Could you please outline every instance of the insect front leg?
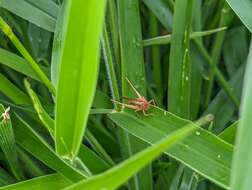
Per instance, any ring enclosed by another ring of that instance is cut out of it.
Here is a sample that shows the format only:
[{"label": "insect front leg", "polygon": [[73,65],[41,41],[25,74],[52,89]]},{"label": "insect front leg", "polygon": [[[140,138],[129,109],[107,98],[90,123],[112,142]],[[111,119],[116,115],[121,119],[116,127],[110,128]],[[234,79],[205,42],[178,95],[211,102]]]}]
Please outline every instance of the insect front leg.
[{"label": "insect front leg", "polygon": [[156,104],[154,100],[155,99],[153,99],[148,102],[148,103],[153,105],[156,106]]}]

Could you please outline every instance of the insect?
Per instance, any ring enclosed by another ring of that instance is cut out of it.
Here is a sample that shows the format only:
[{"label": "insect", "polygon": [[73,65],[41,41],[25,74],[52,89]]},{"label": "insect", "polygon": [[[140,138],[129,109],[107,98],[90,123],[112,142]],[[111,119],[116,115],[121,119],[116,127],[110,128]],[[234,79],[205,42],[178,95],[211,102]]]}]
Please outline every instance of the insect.
[{"label": "insect", "polygon": [[149,101],[143,96],[141,96],[141,95],[132,84],[126,76],[125,78],[126,80],[137,96],[137,98],[133,98],[123,97],[121,98],[127,100],[127,103],[123,103],[112,99],[111,101],[112,101],[118,104],[131,109],[135,110],[135,112],[140,111],[142,111],[145,116],[151,115],[153,114],[147,114],[146,112],[150,107],[152,105],[156,106],[155,105],[155,101],[153,99]]},{"label": "insect", "polygon": [[3,119],[3,121],[6,121],[10,119],[9,113],[8,112],[10,111],[10,107],[8,107],[4,112],[4,114],[3,112],[1,116]]}]

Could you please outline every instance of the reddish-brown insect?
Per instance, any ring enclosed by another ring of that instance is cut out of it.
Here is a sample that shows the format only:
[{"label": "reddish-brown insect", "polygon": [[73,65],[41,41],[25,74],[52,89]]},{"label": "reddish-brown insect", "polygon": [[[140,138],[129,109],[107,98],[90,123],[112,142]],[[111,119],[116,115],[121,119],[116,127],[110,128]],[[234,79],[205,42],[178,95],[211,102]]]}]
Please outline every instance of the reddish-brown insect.
[{"label": "reddish-brown insect", "polygon": [[149,101],[145,99],[145,97],[140,94],[132,84],[126,76],[125,78],[126,80],[137,96],[137,98],[135,98],[121,97],[126,100],[127,100],[127,103],[122,103],[118,101],[114,100],[110,100],[118,104],[131,109],[135,110],[135,112],[140,111],[142,111],[145,116],[150,115],[152,114],[147,114],[146,112],[150,107],[151,105],[155,105],[155,103],[153,99]]}]

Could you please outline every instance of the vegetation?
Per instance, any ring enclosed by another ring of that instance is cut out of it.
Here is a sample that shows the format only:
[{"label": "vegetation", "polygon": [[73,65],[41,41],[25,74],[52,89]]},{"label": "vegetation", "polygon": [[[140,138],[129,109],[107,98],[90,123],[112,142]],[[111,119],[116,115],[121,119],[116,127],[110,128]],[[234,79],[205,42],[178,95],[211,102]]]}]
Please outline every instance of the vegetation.
[{"label": "vegetation", "polygon": [[53,189],[76,190],[80,189],[91,190],[213,190],[229,189],[234,190],[247,190],[251,189],[252,147],[252,119],[251,115],[252,101],[252,47],[249,42],[252,29],[252,4],[249,0],[90,0],[0,0],[0,164],[0,190],[22,190],[27,189],[42,190]]}]

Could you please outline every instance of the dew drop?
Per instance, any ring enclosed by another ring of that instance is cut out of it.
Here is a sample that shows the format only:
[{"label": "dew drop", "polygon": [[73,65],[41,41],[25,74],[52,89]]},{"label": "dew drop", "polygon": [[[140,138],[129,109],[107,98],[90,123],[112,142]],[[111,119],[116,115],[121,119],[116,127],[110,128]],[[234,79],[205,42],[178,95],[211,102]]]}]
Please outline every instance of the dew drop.
[{"label": "dew drop", "polygon": [[200,132],[198,131],[196,131],[196,135],[199,136],[200,134]]},{"label": "dew drop", "polygon": [[221,156],[220,153],[219,155],[218,153],[217,158],[219,158],[220,160]]}]

